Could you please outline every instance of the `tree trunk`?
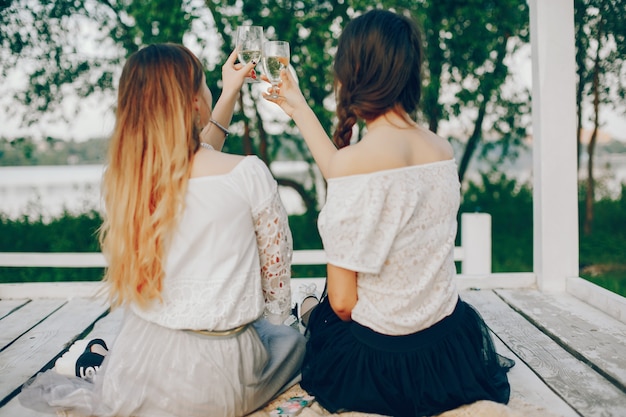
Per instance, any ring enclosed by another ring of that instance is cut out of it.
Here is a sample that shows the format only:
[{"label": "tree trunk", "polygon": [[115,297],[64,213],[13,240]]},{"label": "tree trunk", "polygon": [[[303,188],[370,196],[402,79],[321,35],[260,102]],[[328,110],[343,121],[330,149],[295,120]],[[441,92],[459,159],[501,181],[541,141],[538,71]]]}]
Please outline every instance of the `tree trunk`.
[{"label": "tree trunk", "polygon": [[459,181],[462,183],[472,157],[479,143],[482,136],[482,128],[487,105],[487,98],[483,96],[483,100],[480,106],[474,129],[465,147],[461,161],[459,165]]},{"label": "tree trunk", "polygon": [[580,160],[582,149],[581,135],[582,133],[582,119],[583,115],[582,113],[583,101],[582,101],[584,86],[584,70],[579,70],[578,74],[579,80],[576,93],[577,117],[577,132],[576,136],[577,146],[577,168],[580,169]]},{"label": "tree trunk", "polygon": [[[459,180],[462,183],[472,157],[479,144],[482,137],[482,132],[484,119],[486,112],[487,105],[494,91],[494,81],[486,78],[490,75],[485,73],[480,85],[482,100],[479,107],[478,112],[473,131],[465,147],[459,167]],[[497,48],[497,55],[493,61],[494,69],[491,75],[495,79],[501,71],[506,71],[506,67],[504,67],[503,62],[506,55],[506,47],[508,36],[504,40]]]},{"label": "tree trunk", "polygon": [[594,61],[592,89],[593,89],[594,127],[592,134],[589,141],[588,148],[587,184],[585,202],[585,219],[583,227],[583,231],[585,235],[589,235],[593,232],[595,183],[593,169],[593,160],[595,147],[597,140],[597,136],[599,128],[599,113],[600,89],[599,85],[600,65],[600,52],[602,44],[602,20],[601,16],[598,25],[597,42],[598,40],[596,55]]},{"label": "tree trunk", "polygon": [[244,132],[242,138],[241,137],[242,143],[242,148],[244,155],[252,155],[254,152],[252,145],[252,142],[250,134],[250,121],[246,116],[244,111],[243,98],[243,94],[240,94],[239,98],[238,98],[240,110],[243,116],[242,118],[244,125]]},{"label": "tree trunk", "polygon": [[267,133],[264,128],[263,121],[259,112],[258,106],[254,105],[257,122],[257,124],[259,135],[259,157],[269,166],[270,163],[268,151],[268,142]]}]

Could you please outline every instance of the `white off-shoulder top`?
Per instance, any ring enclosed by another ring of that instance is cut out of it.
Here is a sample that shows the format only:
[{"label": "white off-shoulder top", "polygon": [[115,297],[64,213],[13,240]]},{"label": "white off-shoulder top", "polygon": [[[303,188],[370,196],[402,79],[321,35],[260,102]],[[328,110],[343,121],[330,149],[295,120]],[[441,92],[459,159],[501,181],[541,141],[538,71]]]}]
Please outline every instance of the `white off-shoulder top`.
[{"label": "white off-shoulder top", "polygon": [[229,330],[251,322],[265,314],[276,322],[280,316],[288,314],[291,308],[291,291],[290,286],[292,250],[292,239],[286,212],[279,197],[277,184],[266,165],[257,156],[247,156],[232,171],[224,175],[197,177],[189,180],[184,211],[166,258],[161,301],[154,300],[148,308],[132,307],[136,314],[147,320],[169,328],[203,330]]},{"label": "white off-shoulder top", "polygon": [[328,263],[357,272],[357,290],[358,300],[352,312],[353,320],[380,333],[391,335],[406,335],[425,329],[452,313],[458,298],[454,279],[456,272],[453,253],[457,228],[457,214],[460,202],[460,187],[456,164],[454,159],[427,164],[329,179],[326,203],[319,216],[318,227],[328,259]]}]

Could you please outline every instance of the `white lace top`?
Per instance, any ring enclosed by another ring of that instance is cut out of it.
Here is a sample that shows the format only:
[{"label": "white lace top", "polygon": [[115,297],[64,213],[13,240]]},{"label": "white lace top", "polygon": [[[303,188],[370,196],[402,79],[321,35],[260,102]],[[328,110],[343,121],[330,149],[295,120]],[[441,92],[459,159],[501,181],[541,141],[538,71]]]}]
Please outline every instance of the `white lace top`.
[{"label": "white lace top", "polygon": [[460,201],[460,188],[455,160],[449,160],[428,164],[329,179],[326,203],[319,216],[318,225],[329,263],[357,272],[357,303],[352,312],[353,320],[380,333],[391,335],[410,334],[426,328],[452,313],[458,297],[454,279],[456,272],[453,255],[457,225],[456,218]]},{"label": "white lace top", "polygon": [[286,213],[279,196],[277,184],[265,164],[255,156],[247,156],[229,174],[193,178],[189,180],[185,207],[178,230],[173,239],[166,261],[162,294],[163,302],[154,300],[149,308],[143,310],[133,304],[133,311],[142,318],[169,328],[216,330],[228,330],[253,321],[265,313],[273,322],[280,322],[279,316],[289,314],[291,307],[290,271],[292,255],[292,238]]}]

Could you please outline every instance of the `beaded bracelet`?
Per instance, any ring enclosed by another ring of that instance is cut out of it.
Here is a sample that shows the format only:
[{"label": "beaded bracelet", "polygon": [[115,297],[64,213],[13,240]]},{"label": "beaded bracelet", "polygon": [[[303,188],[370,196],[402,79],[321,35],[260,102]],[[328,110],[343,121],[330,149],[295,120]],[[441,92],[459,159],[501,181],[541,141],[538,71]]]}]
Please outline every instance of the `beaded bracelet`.
[{"label": "beaded bracelet", "polygon": [[209,121],[211,123],[218,127],[224,134],[226,139],[229,136],[230,132],[228,129],[223,126],[218,122],[212,118],[210,118]]}]

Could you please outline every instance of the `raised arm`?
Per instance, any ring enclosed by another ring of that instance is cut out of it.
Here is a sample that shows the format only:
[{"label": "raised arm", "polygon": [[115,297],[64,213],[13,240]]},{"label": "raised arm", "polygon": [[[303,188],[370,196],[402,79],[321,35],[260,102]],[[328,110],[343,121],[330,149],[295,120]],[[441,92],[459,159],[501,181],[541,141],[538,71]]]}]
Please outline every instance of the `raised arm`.
[{"label": "raised arm", "polygon": [[222,67],[222,75],[223,87],[222,92],[214,107],[211,117],[213,121],[208,123],[201,133],[202,140],[210,144],[217,150],[221,150],[224,144],[227,134],[223,129],[228,129],[233,116],[234,108],[239,97],[240,91],[246,76],[252,71],[256,63],[251,62],[245,65],[235,63],[237,58],[236,50],[233,50],[228,58]]},{"label": "raised arm", "polygon": [[[281,70],[281,82],[278,98],[272,98],[270,94],[266,93],[263,94],[264,98],[275,103],[281,107],[286,114],[294,120],[305,140],[323,176],[328,179],[330,168],[331,160],[338,150],[331,140],[314,113],[304,98],[296,81],[289,70]],[[265,76],[261,77],[266,80]]]}]

